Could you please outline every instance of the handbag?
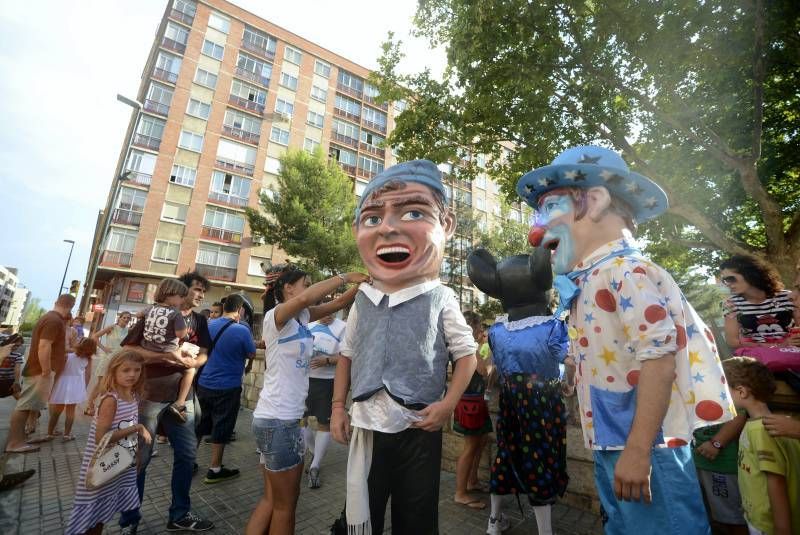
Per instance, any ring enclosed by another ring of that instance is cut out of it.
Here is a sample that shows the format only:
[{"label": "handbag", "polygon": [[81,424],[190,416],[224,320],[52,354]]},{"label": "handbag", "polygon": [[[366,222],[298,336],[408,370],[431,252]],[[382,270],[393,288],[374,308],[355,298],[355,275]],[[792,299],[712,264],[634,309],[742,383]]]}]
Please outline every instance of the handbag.
[{"label": "handbag", "polygon": [[484,424],[488,416],[488,408],[483,395],[471,396],[473,395],[464,395],[458,402],[454,412],[454,418],[464,429],[471,430],[479,430]]},{"label": "handbag", "polygon": [[121,475],[128,469],[136,465],[136,446],[127,447],[117,442],[110,446],[109,444],[113,431],[109,430],[101,439],[97,445],[88,466],[85,484],[86,488],[90,490],[98,488],[112,481]]},{"label": "handbag", "polygon": [[735,350],[734,354],[738,356],[746,356],[754,358],[764,364],[773,373],[778,372],[791,371],[800,372],[800,348],[793,346],[763,346],[759,347],[743,347]]}]

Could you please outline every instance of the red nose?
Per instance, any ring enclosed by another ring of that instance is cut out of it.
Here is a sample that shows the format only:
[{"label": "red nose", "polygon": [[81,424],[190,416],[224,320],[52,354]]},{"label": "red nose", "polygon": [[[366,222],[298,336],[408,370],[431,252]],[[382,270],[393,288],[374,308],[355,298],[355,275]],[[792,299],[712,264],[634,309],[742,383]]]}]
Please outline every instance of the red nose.
[{"label": "red nose", "polygon": [[532,227],[528,235],[528,240],[529,244],[533,247],[538,247],[541,243],[545,233],[545,229],[541,227]]}]

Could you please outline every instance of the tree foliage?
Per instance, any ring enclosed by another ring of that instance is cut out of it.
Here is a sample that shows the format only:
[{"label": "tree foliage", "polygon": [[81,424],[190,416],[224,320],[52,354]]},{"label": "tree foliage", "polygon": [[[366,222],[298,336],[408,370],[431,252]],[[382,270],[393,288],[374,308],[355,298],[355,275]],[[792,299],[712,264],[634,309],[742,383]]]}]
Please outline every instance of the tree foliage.
[{"label": "tree foliage", "polygon": [[[391,38],[385,43],[376,82],[385,100],[407,99],[409,106],[399,117],[388,143],[399,148],[400,158],[430,157],[436,161],[457,161],[466,150],[491,156],[490,174],[501,180],[509,200],[520,174],[545,164],[566,147],[593,142],[620,150],[633,169],[656,180],[669,193],[670,212],[640,230],[651,244],[670,244],[670,252],[709,268],[726,253],[754,253],[774,263],[787,281],[793,278],[793,268],[800,257],[800,153],[797,149],[800,126],[800,16],[800,4],[792,0],[723,0],[662,2],[610,0],[606,2],[543,0],[421,0],[416,17],[417,30],[434,44],[446,46],[448,65],[442,82],[425,72],[408,76],[396,73],[402,46]],[[503,144],[515,149],[504,155]]]},{"label": "tree foliage", "polygon": [[276,244],[308,271],[328,274],[356,269],[362,265],[351,229],[355,207],[355,198],[352,191],[352,182],[336,163],[329,161],[319,149],[313,155],[301,150],[290,150],[280,158],[281,165],[278,177],[279,191],[272,197],[262,194],[260,201],[261,210],[247,209],[247,217],[254,236],[262,238],[265,242]]},{"label": "tree foliage", "polygon": [[41,302],[40,298],[32,298],[27,304],[22,315],[22,321],[20,325],[20,332],[27,333],[32,332],[33,328],[38,320],[47,311],[41,306]]}]

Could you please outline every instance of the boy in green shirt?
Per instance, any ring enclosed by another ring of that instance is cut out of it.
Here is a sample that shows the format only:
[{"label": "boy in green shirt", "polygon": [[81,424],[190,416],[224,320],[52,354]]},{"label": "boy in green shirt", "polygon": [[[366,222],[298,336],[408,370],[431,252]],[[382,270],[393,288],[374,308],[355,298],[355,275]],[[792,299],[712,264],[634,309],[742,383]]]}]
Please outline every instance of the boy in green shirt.
[{"label": "boy in green shirt", "polygon": [[762,533],[772,535],[787,535],[800,533],[800,484],[800,440],[770,436],[764,427],[762,418],[771,414],[766,402],[775,390],[775,383],[771,373],[765,365],[749,357],[734,357],[722,362],[735,407],[746,410],[749,418],[739,439],[738,478],[744,512],[751,533]]}]

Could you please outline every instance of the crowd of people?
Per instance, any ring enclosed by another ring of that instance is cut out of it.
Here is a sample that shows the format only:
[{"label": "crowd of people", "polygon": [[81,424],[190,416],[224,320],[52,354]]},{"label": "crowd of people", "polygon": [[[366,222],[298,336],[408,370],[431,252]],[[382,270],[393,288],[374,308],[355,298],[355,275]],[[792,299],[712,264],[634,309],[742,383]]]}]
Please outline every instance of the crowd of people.
[{"label": "crowd of people", "polygon": [[[769,411],[777,377],[797,389],[800,369],[800,273],[792,293],[769,264],[752,256],[733,255],[721,263],[719,277],[731,293],[724,306],[725,339],[736,356],[721,355],[711,333],[666,271],[645,258],[632,237],[637,223],[662,213],[668,201],[655,183],[630,171],[618,154],[596,147],[578,147],[519,179],[518,192],[537,212],[529,253],[496,261],[486,250],[470,256],[469,276],[479,289],[500,300],[506,314],[488,322],[470,310],[463,313],[453,292],[438,280],[445,243],[455,232],[455,217],[446,206],[440,171],[423,159],[390,167],[370,181],[359,201],[352,229],[367,273],[344,272],[314,283],[308,273],[293,265],[278,266],[266,276],[262,340],[253,340],[250,304],[235,292],[201,310],[210,282],[196,271],[160,282],[153,303],[136,315],[121,311],[112,325],[87,334],[81,317],[72,319],[75,297],[65,293],[34,327],[26,359],[21,335],[0,340],[0,396],[16,398],[4,455],[33,453],[46,441],[71,441],[77,406],[92,418],[66,534],[100,533],[118,515],[122,534],[137,534],[148,467],[158,435],[172,446],[168,531],[207,531],[215,526],[191,510],[191,488],[198,446],[206,436],[212,452],[203,483],[216,484],[242,476],[239,468],[223,465],[224,449],[234,438],[244,379],[259,348],[264,349],[265,370],[251,428],[264,488],[244,530],[248,534],[294,534],[301,479],[308,452],[308,487],[322,486],[325,455],[332,440],[349,445],[346,480],[324,479],[326,485],[340,485],[345,496],[341,518],[332,520],[332,533],[382,533],[389,499],[393,533],[437,534],[443,426],[452,418],[453,430],[464,437],[457,463],[454,502],[469,509],[487,509],[487,534],[500,534],[510,526],[500,507],[503,494],[526,495],[535,513],[538,534],[552,533],[551,507],[569,487],[565,397],[576,395],[585,446],[593,452],[596,484],[606,533],[710,533],[711,523],[727,533],[800,534],[800,421]],[[492,431],[496,440],[486,484],[481,481],[481,462]],[[32,473],[0,474],[0,490],[23,483]],[[112,448],[135,461],[122,467],[102,460]],[[36,418],[47,409],[47,432],[35,437]],[[488,401],[496,395],[499,409],[493,422]],[[557,307],[550,288],[559,290]]]}]

